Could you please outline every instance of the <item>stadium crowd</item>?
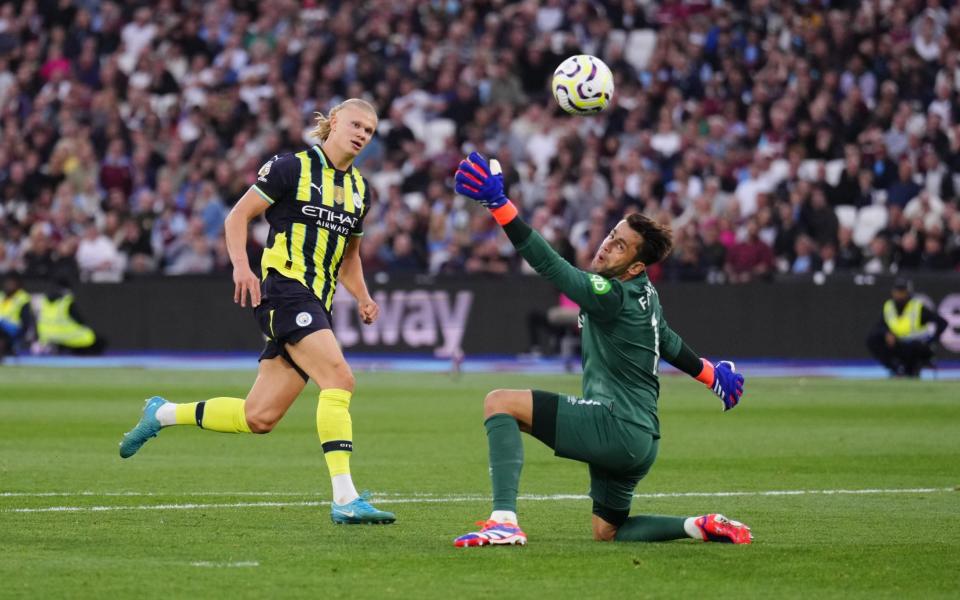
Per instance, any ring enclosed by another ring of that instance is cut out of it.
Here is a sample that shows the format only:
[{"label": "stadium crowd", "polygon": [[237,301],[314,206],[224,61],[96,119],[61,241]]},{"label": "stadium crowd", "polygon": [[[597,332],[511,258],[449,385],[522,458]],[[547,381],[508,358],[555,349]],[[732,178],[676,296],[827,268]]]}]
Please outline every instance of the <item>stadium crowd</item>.
[{"label": "stadium crowd", "polygon": [[[453,194],[450,178],[460,157],[473,148],[500,158],[510,194],[534,226],[565,256],[584,267],[603,236],[626,211],[639,210],[673,224],[676,248],[655,278],[739,282],[790,274],[960,269],[960,3],[943,0],[788,1],[494,0],[327,2],[161,0],[155,3],[27,0],[0,4],[0,272],[17,271],[29,277],[112,281],[135,275],[211,273],[230,269],[222,236],[223,218],[272,155],[306,146],[314,115],[349,97],[365,97],[380,109],[379,134],[357,162],[377,192],[362,249],[366,272],[500,273],[524,269],[493,220]],[[577,118],[561,114],[550,96],[549,79],[562,58],[579,52],[603,57],[616,76],[614,106],[600,116]],[[266,223],[256,224],[250,251],[266,239]]]}]

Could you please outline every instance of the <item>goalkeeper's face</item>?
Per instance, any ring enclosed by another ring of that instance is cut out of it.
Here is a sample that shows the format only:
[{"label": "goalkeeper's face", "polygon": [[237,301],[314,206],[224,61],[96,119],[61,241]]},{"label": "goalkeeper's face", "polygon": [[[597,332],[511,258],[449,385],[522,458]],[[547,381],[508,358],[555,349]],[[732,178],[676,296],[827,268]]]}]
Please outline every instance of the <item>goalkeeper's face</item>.
[{"label": "goalkeeper's face", "polygon": [[626,220],[621,220],[603,241],[593,257],[590,267],[591,271],[609,279],[619,279],[624,281],[637,276],[645,270],[645,264],[637,259],[642,239],[641,235],[631,227]]}]

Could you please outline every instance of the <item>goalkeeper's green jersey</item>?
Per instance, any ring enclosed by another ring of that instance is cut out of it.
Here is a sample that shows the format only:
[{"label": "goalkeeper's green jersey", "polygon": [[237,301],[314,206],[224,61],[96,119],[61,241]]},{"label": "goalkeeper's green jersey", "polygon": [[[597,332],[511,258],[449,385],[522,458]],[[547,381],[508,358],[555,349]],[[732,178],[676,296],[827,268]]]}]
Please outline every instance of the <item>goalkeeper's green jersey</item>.
[{"label": "goalkeeper's green jersey", "polygon": [[582,393],[584,400],[599,402],[609,407],[615,417],[638,424],[659,438],[657,406],[659,391],[659,361],[661,357],[671,361],[676,358],[683,345],[681,338],[669,328],[663,316],[658,294],[645,273],[626,282],[579,270],[560,257],[538,233],[531,231],[530,235],[516,246],[519,253],[540,275],[549,280],[580,307],[579,321],[582,341]]}]

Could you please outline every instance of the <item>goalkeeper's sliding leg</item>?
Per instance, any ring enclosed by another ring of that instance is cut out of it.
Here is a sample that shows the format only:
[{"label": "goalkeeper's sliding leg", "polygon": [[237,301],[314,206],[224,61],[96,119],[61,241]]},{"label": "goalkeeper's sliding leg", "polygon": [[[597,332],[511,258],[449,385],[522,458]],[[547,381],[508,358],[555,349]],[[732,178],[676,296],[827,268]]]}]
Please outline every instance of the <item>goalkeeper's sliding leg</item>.
[{"label": "goalkeeper's sliding leg", "polygon": [[617,420],[606,404],[588,399],[535,390],[494,390],[484,400],[484,412],[489,448],[489,468],[493,492],[493,510],[481,529],[460,536],[453,541],[456,547],[523,545],[529,540],[517,521],[517,504],[520,477],[524,459],[521,432],[529,433],[555,451],[556,455],[589,464],[591,481],[590,496],[594,502],[592,519],[594,538],[599,541],[639,541],[650,542],[690,538],[707,541],[749,544],[752,538],[749,527],[718,514],[686,517],[651,515],[628,516],[635,487],[651,468],[657,453],[657,439],[648,432]]},{"label": "goalkeeper's sliding leg", "polygon": [[396,519],[392,513],[377,510],[368,503],[366,496],[358,494],[351,478],[349,461],[352,450],[352,423],[348,410],[354,387],[354,379],[331,330],[314,331],[295,344],[286,344],[284,355],[261,359],[256,381],[245,399],[229,397],[219,397],[193,403],[175,404],[157,396],[147,400],[141,420],[132,430],[125,434],[120,445],[120,457],[129,458],[165,427],[179,425],[195,426],[207,430],[228,433],[268,433],[274,428],[304,388],[309,376],[321,387],[317,412],[317,425],[333,488],[331,519],[337,524],[391,523]]}]

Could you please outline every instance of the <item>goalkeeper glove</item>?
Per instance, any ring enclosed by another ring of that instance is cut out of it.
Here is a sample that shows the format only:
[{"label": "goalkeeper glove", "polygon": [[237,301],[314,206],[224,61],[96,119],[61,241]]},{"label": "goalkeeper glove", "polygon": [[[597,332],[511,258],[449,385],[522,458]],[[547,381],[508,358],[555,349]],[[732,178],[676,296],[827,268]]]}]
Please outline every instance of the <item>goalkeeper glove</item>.
[{"label": "goalkeeper glove", "polygon": [[475,200],[490,210],[500,208],[509,202],[503,190],[503,178],[499,163],[495,159],[488,162],[482,155],[473,151],[465,160],[461,161],[455,176],[455,188],[456,192]]},{"label": "goalkeeper glove", "polygon": [[735,364],[730,361],[721,361],[714,365],[705,359],[701,359],[703,368],[697,379],[709,387],[722,401],[724,405],[724,411],[730,410],[738,404],[743,393],[744,387],[744,376],[735,372]]}]

